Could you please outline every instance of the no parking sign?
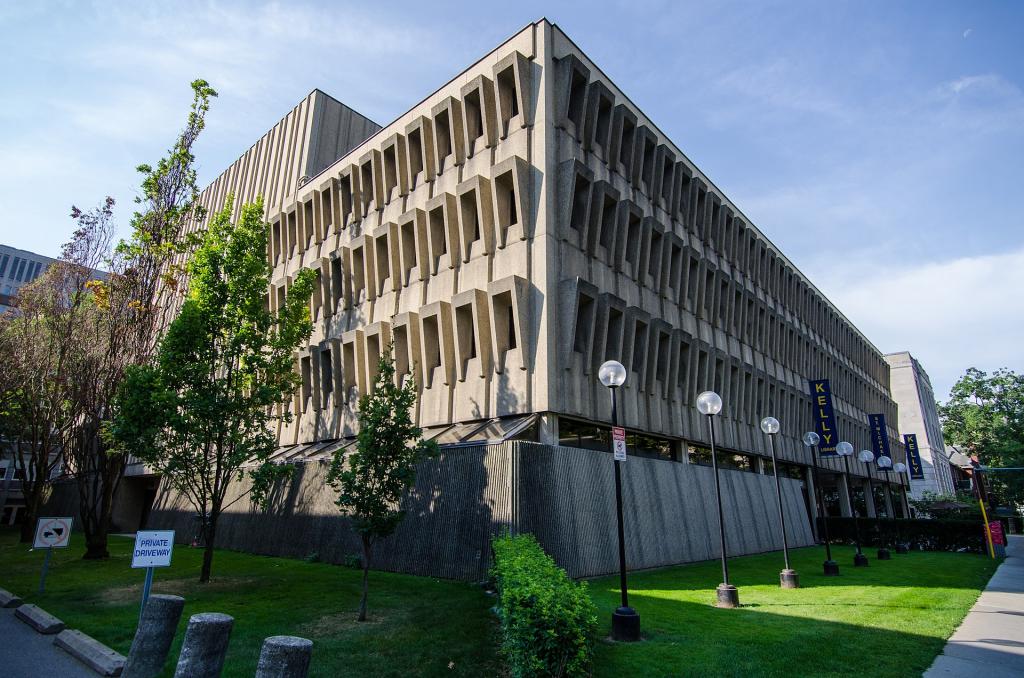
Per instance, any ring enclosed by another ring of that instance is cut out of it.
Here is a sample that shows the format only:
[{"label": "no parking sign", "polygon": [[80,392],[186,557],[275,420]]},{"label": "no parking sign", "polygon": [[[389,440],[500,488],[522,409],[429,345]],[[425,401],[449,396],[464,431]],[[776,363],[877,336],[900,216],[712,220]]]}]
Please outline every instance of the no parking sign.
[{"label": "no parking sign", "polygon": [[63,548],[68,547],[73,518],[69,517],[41,517],[38,521],[33,544],[33,548]]}]

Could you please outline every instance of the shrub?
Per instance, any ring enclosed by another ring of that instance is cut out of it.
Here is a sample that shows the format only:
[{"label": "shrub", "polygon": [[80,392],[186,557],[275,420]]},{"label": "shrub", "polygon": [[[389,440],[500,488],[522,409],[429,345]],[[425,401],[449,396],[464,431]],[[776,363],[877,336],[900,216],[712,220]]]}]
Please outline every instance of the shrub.
[{"label": "shrub", "polygon": [[495,562],[492,571],[499,597],[497,608],[501,623],[501,646],[513,678],[531,676],[589,676],[597,624],[596,608],[589,596],[586,583],[576,583],[546,554],[533,536],[528,535],[503,536],[493,539]]},{"label": "shrub", "polygon": [[[980,553],[986,552],[984,528],[980,520],[890,519],[860,518],[860,537],[862,546],[890,546],[899,541],[925,550],[944,551],[956,551],[967,550]],[[828,517],[828,524],[831,539],[835,542],[853,544],[857,534],[855,519],[847,517]]]}]

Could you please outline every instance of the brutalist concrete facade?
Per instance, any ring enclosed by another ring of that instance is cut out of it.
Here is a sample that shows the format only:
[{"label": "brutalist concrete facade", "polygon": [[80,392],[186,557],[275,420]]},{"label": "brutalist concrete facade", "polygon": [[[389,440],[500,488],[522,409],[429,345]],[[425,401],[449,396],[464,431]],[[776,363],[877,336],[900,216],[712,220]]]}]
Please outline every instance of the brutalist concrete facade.
[{"label": "brutalist concrete facade", "polygon": [[910,493],[915,498],[921,498],[925,491],[943,495],[951,495],[955,493],[953,476],[945,446],[935,397],[928,374],[917,360],[908,351],[886,354],[886,359],[890,366],[892,395],[899,407],[899,427],[901,434],[915,434],[918,442],[924,478],[910,480]]},{"label": "brutalist concrete facade", "polygon": [[[310,308],[315,327],[310,345],[295,355],[302,386],[290,404],[295,420],[279,429],[282,462],[321,460],[355,434],[357,397],[373,383],[378,355],[392,344],[400,376],[418,384],[417,420],[430,434],[452,443],[481,443],[522,436],[556,449],[584,436],[598,442],[610,423],[609,395],[597,380],[596,367],[606,359],[619,359],[629,370],[619,407],[638,450],[679,464],[698,459],[709,435],[693,404],[698,392],[713,388],[725,398],[717,442],[728,452],[744,455],[747,470],[764,473],[767,442],[757,423],[769,413],[783,422],[778,449],[790,475],[801,478],[809,514],[807,466],[812,459],[798,438],[812,426],[808,379],[831,378],[840,436],[860,448],[869,446],[867,414],[882,412],[894,427],[897,410],[889,392],[889,367],[882,355],[558,27],[544,20],[529,25],[382,129],[317,90],[203,193],[204,204],[216,210],[231,192],[237,207],[261,194],[266,198],[273,280],[267,303],[276,310],[300,268],[313,268],[320,277]],[[835,512],[849,513],[842,465],[826,459],[823,485],[837,496]],[[890,504],[885,478],[854,463],[858,487],[873,476]],[[316,121],[328,118],[335,143],[324,146]],[[894,428],[889,429],[896,458],[904,456]]]}]

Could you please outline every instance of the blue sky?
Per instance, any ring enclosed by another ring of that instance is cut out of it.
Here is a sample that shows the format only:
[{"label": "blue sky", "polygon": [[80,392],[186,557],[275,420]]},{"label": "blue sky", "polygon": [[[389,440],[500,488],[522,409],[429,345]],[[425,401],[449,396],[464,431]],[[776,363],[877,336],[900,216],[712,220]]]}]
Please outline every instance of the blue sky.
[{"label": "blue sky", "polygon": [[71,229],[69,205],[90,206],[113,194],[122,224],[127,222],[136,190],[135,165],[158,159],[183,122],[191,78],[205,77],[220,91],[197,151],[201,182],[211,180],[311,89],[317,86],[384,125],[529,21],[545,15],[558,24],[883,351],[910,350],[924,363],[941,398],[965,367],[1024,369],[1024,232],[1022,170],[1024,151],[1024,4],[1011,2],[633,2],[607,3],[444,3],[40,2],[0,4],[1,69],[5,105],[0,107],[0,242],[54,256]]}]

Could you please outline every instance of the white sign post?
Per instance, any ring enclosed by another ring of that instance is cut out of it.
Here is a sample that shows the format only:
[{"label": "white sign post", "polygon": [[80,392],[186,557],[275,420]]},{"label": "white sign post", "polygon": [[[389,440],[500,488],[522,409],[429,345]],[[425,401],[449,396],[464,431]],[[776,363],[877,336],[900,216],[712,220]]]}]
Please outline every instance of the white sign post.
[{"label": "white sign post", "polygon": [[33,549],[46,549],[46,555],[43,563],[39,588],[39,594],[45,593],[45,582],[49,567],[53,548],[68,548],[73,518],[69,517],[42,517],[38,519],[33,545]]},{"label": "white sign post", "polygon": [[612,432],[614,461],[626,461],[626,441],[624,428],[620,427],[613,427]]},{"label": "white sign post", "polygon": [[151,590],[154,567],[170,567],[174,543],[174,530],[168,531],[137,531],[132,558],[132,568],[146,568],[146,575],[140,610],[140,620]]}]

